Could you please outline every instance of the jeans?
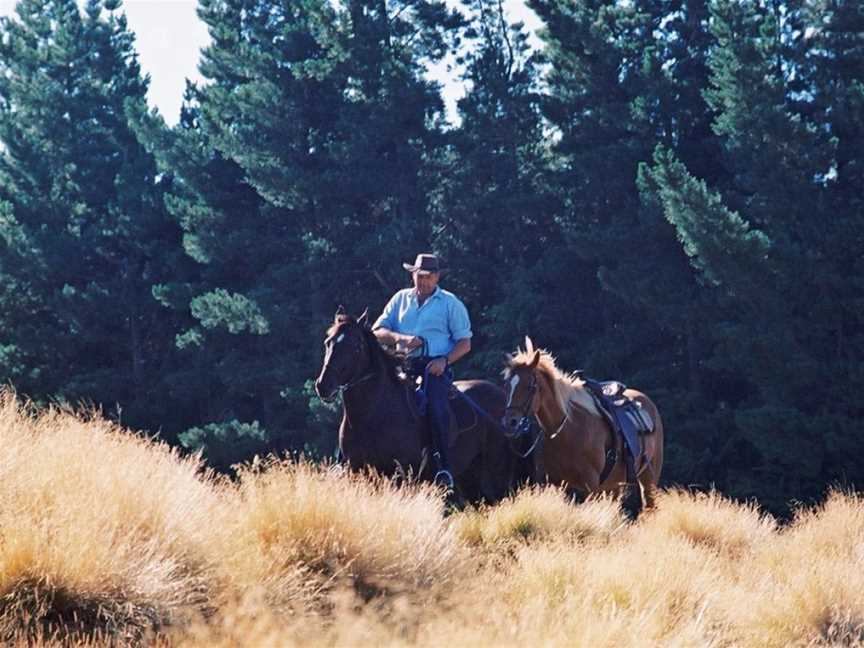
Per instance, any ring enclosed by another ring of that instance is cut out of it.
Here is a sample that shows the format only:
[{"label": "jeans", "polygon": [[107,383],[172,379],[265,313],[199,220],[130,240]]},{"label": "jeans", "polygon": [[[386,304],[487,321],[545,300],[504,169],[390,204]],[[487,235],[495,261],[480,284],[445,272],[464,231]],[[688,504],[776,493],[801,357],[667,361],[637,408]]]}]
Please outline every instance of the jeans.
[{"label": "jeans", "polygon": [[437,452],[440,458],[440,469],[450,470],[449,455],[449,436],[450,414],[448,402],[449,392],[453,377],[452,372],[448,367],[441,376],[435,376],[425,371],[425,367],[432,358],[418,358],[412,365],[412,370],[423,377],[423,383],[421,387],[424,391],[426,399],[427,415],[431,423],[432,433],[433,451]]},{"label": "jeans", "polygon": [[440,457],[441,463],[440,469],[450,470],[449,453],[449,435],[450,415],[448,401],[449,388],[452,381],[451,373],[448,369],[440,376],[427,375],[428,382],[426,389],[428,404],[428,413],[432,423],[433,443]]}]

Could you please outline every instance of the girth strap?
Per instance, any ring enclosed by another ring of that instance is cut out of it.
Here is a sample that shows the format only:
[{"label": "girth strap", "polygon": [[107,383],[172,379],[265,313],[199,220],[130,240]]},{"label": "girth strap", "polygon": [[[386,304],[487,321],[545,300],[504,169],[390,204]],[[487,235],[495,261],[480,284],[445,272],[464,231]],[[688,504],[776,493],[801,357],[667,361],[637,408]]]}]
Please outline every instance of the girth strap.
[{"label": "girth strap", "polygon": [[605,455],[605,464],[599,477],[598,486],[604,483],[611,473],[617,461],[617,450],[614,446],[608,449]]}]

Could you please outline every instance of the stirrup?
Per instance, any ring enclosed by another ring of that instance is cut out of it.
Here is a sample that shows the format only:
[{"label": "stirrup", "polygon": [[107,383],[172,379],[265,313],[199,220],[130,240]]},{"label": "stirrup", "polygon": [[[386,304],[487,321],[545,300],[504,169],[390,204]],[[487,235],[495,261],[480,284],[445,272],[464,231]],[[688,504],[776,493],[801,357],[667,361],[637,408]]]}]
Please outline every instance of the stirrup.
[{"label": "stirrup", "polygon": [[443,469],[437,472],[434,477],[433,481],[435,485],[440,486],[444,486],[448,490],[453,490],[454,486],[454,482],[453,477],[449,470]]}]

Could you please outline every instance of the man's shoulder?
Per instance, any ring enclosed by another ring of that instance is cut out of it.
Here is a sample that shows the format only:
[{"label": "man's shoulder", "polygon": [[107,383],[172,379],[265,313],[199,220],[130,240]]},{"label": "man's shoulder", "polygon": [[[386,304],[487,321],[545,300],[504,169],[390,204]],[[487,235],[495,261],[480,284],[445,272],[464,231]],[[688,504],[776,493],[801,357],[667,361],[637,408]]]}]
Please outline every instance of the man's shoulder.
[{"label": "man's shoulder", "polygon": [[398,300],[403,300],[408,297],[409,297],[412,290],[411,288],[405,288],[399,290],[395,292],[391,298],[391,301]]},{"label": "man's shoulder", "polygon": [[449,301],[453,301],[457,302],[461,304],[462,300],[453,293],[449,291],[439,287],[440,294],[445,300]]}]

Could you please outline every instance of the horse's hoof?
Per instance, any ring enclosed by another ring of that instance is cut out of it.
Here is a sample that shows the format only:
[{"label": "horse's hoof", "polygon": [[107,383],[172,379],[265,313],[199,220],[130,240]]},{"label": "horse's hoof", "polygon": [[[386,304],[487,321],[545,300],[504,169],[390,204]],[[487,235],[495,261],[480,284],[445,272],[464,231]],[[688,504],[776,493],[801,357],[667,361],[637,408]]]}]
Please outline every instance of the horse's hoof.
[{"label": "horse's hoof", "polygon": [[643,509],[641,494],[638,488],[627,487],[621,501],[621,507],[624,514],[627,519],[635,522],[638,518]]},{"label": "horse's hoof", "polygon": [[444,517],[448,517],[450,515],[461,511],[465,508],[466,502],[462,496],[454,490],[448,490],[445,497],[444,509],[443,513]]}]

